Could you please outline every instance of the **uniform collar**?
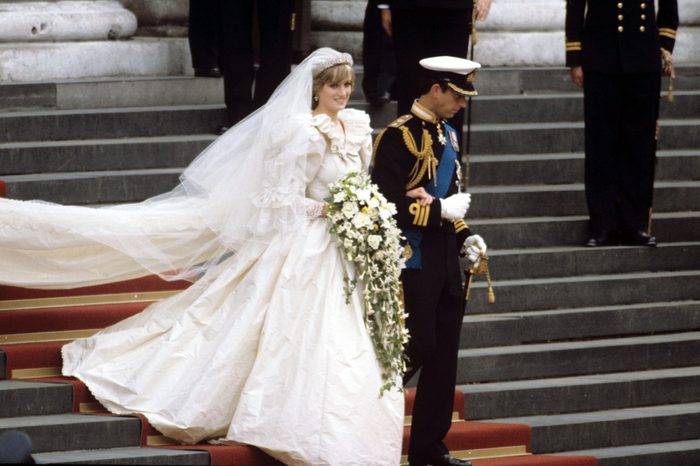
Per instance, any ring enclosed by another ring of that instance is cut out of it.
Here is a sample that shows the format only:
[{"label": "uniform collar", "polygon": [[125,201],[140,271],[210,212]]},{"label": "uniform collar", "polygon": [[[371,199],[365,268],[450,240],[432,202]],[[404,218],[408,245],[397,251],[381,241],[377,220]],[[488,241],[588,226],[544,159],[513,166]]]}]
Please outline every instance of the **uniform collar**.
[{"label": "uniform collar", "polygon": [[433,124],[437,124],[438,120],[437,115],[422,105],[416,100],[413,104],[411,109],[411,113],[412,113],[420,119]]}]

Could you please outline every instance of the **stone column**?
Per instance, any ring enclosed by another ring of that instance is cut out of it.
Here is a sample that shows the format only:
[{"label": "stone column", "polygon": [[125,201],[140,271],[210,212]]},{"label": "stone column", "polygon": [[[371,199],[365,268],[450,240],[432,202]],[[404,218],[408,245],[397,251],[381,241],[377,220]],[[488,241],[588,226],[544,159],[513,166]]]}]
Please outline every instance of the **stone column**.
[{"label": "stone column", "polygon": [[186,74],[189,67],[189,55],[185,39],[171,40],[162,40],[134,38],[137,28],[137,16],[117,0],[62,0],[44,1],[0,0],[0,83],[5,82],[45,81],[99,77]]},{"label": "stone column", "polygon": [[187,37],[187,26],[189,11],[189,0],[120,0],[125,7],[136,15],[139,26],[136,35],[143,36],[170,37]]}]

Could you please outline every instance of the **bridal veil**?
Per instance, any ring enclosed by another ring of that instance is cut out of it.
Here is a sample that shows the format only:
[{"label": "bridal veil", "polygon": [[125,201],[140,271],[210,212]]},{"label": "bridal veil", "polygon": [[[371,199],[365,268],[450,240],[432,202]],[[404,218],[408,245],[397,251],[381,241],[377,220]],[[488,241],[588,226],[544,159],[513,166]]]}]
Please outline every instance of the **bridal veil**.
[{"label": "bridal veil", "polygon": [[293,231],[305,217],[303,181],[310,138],[301,117],[310,115],[313,77],[319,71],[339,63],[351,63],[351,56],[323,47],[314,52],[295,68],[276,90],[267,103],[213,142],[182,173],[179,184],[171,191],[138,203],[101,207],[65,206],[42,201],[0,200],[0,283],[31,287],[62,288],[91,285],[155,273],[166,279],[195,279],[206,270],[251,241],[271,242],[278,234]]}]

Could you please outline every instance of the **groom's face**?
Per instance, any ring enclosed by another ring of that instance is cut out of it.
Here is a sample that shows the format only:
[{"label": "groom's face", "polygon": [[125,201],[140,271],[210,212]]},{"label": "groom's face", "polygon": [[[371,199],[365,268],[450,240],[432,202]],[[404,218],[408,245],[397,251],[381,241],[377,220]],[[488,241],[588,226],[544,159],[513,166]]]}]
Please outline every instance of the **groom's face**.
[{"label": "groom's face", "polygon": [[456,92],[449,88],[443,91],[437,84],[438,89],[435,94],[436,104],[435,112],[438,118],[443,119],[450,119],[458,112],[466,107],[466,100],[465,96]]}]

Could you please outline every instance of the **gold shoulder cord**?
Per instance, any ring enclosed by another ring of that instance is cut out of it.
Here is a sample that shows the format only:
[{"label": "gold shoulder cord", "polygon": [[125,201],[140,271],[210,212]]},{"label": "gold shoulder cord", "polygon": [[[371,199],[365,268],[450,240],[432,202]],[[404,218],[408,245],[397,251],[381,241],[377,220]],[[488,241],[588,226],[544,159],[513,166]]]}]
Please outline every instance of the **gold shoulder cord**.
[{"label": "gold shoulder cord", "polygon": [[412,118],[412,114],[406,114],[396,119],[388,125],[385,129],[380,132],[374,142],[373,147],[371,161],[371,165],[374,165],[377,149],[381,140],[388,128],[398,128],[400,127]]},{"label": "gold shoulder cord", "polygon": [[408,128],[403,126],[399,128],[402,130],[404,143],[411,154],[415,156],[417,160],[409,175],[409,181],[405,188],[409,190],[416,186],[423,178],[427,172],[428,179],[434,179],[437,164],[437,160],[433,152],[432,147],[433,142],[430,133],[423,128],[421,150],[418,151],[415,141]]}]

